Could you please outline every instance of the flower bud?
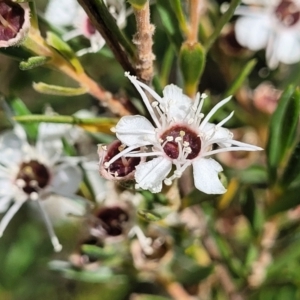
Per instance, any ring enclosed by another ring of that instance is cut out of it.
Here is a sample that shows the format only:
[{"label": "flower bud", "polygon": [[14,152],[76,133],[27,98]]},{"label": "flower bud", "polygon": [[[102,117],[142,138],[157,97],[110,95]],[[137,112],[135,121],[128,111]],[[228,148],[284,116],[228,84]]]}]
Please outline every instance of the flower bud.
[{"label": "flower bud", "polygon": [[18,45],[25,39],[30,28],[30,9],[28,3],[17,3],[9,0],[5,0],[0,2],[0,47],[6,47]]},{"label": "flower bud", "polygon": [[107,179],[120,181],[132,180],[134,179],[135,167],[141,163],[144,159],[140,157],[128,157],[122,156],[117,159],[114,159],[120,152],[126,148],[126,146],[122,144],[119,140],[117,140],[106,146],[102,145],[98,145],[99,165],[99,169],[100,175]]},{"label": "flower bud", "polygon": [[179,60],[181,70],[184,80],[185,87],[185,91],[190,97],[194,97],[197,91],[198,85],[205,63],[205,51],[200,43],[191,44],[189,43],[184,43],[180,49]]}]

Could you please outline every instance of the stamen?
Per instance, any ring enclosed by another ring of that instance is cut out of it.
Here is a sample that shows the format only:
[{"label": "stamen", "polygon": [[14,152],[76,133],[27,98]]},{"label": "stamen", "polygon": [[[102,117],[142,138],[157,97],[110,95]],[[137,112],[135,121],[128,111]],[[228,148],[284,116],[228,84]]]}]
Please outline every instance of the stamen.
[{"label": "stamen", "polygon": [[164,181],[164,184],[168,186],[170,186],[172,184],[172,180],[171,180],[168,178],[167,177]]},{"label": "stamen", "polygon": [[125,72],[125,76],[128,77],[128,78],[136,88],[140,94],[144,103],[146,106],[157,128],[161,128],[161,125],[155,114],[145,93],[141,87],[142,87],[147,91],[160,103],[161,101],[161,99],[158,94],[157,94],[151,89],[148,86],[137,80],[135,76],[131,76],[129,72]]},{"label": "stamen", "polygon": [[202,130],[206,124],[213,115],[217,110],[228,102],[230,101],[231,97],[232,96],[230,96],[226,98],[214,106],[212,109],[206,116],[202,122],[199,128],[199,130]]},{"label": "stamen", "polygon": [[55,252],[60,252],[62,249],[62,245],[60,244],[58,239],[54,231],[53,226],[49,218],[49,217],[44,208],[41,204],[40,201],[36,201],[41,212],[46,225],[47,230],[51,240]]},{"label": "stamen", "polygon": [[4,231],[11,220],[17,212],[27,199],[27,196],[25,199],[25,197],[21,200],[19,200],[15,202],[14,203],[6,213],[2,219],[0,223],[0,237],[2,236]]},{"label": "stamen", "polygon": [[138,226],[133,226],[129,233],[132,237],[135,234],[137,238],[139,241],[140,245],[142,249],[145,254],[149,255],[153,254],[153,248],[151,247],[152,241],[152,239],[148,237],[146,237],[142,230]]},{"label": "stamen", "polygon": [[230,113],[230,115],[216,125],[217,128],[219,128],[223,126],[229,119],[232,119],[230,118],[234,115],[234,111]]}]

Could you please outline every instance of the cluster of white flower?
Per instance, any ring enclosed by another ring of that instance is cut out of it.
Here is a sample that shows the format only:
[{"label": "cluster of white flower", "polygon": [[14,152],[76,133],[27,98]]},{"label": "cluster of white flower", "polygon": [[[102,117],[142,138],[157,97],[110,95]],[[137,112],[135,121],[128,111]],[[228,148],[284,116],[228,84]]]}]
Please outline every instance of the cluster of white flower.
[{"label": "cluster of white flower", "polygon": [[[82,179],[81,171],[77,165],[79,159],[63,156],[63,152],[62,143],[58,136],[62,136],[67,127],[64,125],[52,125],[41,123],[38,133],[38,138],[35,146],[29,145],[24,129],[20,126],[16,125],[14,130],[6,132],[0,136],[0,149],[1,153],[0,160],[0,213],[7,211],[0,223],[0,237],[2,235],[9,222],[23,204],[28,201],[35,202],[40,210],[47,227],[55,251],[60,251],[62,247],[59,242],[55,234],[47,211],[55,210],[55,218],[65,217],[69,214],[80,215],[84,212],[84,205],[78,201],[79,197],[75,195]],[[58,200],[62,205],[56,206]]]},{"label": "cluster of white flower", "polygon": [[[163,182],[167,185],[171,184],[173,180],[180,177],[187,167],[193,165],[194,181],[197,189],[208,194],[221,194],[226,191],[217,174],[222,171],[221,165],[209,156],[217,153],[231,151],[251,151],[262,150],[261,148],[234,140],[231,132],[222,126],[232,117],[233,113],[216,125],[208,122],[217,110],[229,101],[231,96],[219,102],[205,117],[201,111],[206,95],[198,93],[194,101],[182,93],[181,89],[174,85],[168,85],[163,89],[163,98],[146,85],[127,73],[125,73],[139,92],[153,120],[155,127],[146,117],[138,115],[122,117],[113,130],[118,138],[124,146],[116,155],[107,159],[100,158],[100,169],[103,167],[109,169],[112,164],[121,158],[144,157],[155,157],[147,161],[141,161],[135,168],[136,187],[156,193],[161,191]],[[146,95],[145,90],[157,101],[150,103]],[[174,165],[175,171],[171,172]],[[215,149],[216,144],[219,148]]]},{"label": "cluster of white flower", "polygon": [[236,22],[235,26],[236,38],[241,45],[253,51],[257,51],[262,49],[266,49],[266,57],[269,68],[274,69],[278,66],[279,62],[290,64],[297,63],[300,59],[300,0],[243,0],[241,1],[249,6],[242,5],[236,10],[236,14],[241,16]]},{"label": "cluster of white flower", "polygon": [[[105,40],[93,25],[85,12],[76,0],[50,0],[45,13],[45,17],[50,23],[59,27],[66,27],[70,26],[75,28],[63,35],[64,40],[69,40],[82,35],[90,41],[90,47],[82,49],[77,52],[78,57],[90,53],[97,53],[105,44]],[[119,28],[124,28],[126,25],[126,15],[127,13],[125,3],[124,1],[114,0],[106,0],[105,2],[111,15],[114,17]]]}]

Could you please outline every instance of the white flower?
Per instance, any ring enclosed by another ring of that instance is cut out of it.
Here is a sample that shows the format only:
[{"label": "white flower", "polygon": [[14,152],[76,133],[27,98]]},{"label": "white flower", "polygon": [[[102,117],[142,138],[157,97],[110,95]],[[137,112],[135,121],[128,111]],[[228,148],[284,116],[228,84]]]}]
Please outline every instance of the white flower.
[{"label": "white flower", "polygon": [[[60,251],[62,247],[59,242],[54,232],[51,222],[47,213],[47,207],[53,210],[53,206],[58,200],[65,201],[67,205],[60,206],[56,206],[55,214],[62,216],[70,213],[75,214],[80,213],[80,208],[70,199],[74,197],[82,177],[80,169],[76,165],[78,160],[62,156],[62,144],[60,140],[50,135],[44,136],[46,127],[42,124],[39,128],[38,137],[35,147],[29,145],[24,131],[22,127],[17,125],[14,130],[7,132],[0,136],[0,213],[7,211],[0,223],[0,236],[2,236],[5,229],[12,218],[22,205],[27,201],[31,200],[35,202],[40,210],[45,221],[55,251]],[[58,198],[58,195],[63,197]]]},{"label": "white flower", "polygon": [[[77,52],[78,57],[88,53],[97,53],[105,44],[105,40],[93,25],[83,9],[76,0],[50,0],[45,12],[45,18],[52,24],[61,27],[71,26],[75,28],[63,35],[64,40],[69,40],[79,36],[83,36],[90,40],[90,47],[82,49]],[[114,0],[105,0],[109,11],[115,19],[117,24],[120,28],[124,28],[126,25],[126,17],[127,13],[124,1]]]},{"label": "white flower", "polygon": [[272,69],[276,68],[279,62],[290,64],[297,63],[300,59],[300,0],[244,0],[244,4],[249,4],[254,6],[239,6],[235,13],[242,16],[237,20],[235,25],[236,39],[241,45],[253,51],[257,51],[265,48],[268,66]]},{"label": "white flower", "polygon": [[[175,178],[179,178],[188,166],[193,165],[194,180],[196,188],[208,194],[221,194],[226,191],[218,177],[218,173],[222,171],[221,165],[213,159],[208,157],[212,154],[229,151],[254,151],[263,149],[252,145],[233,140],[233,134],[222,126],[232,117],[233,113],[216,125],[207,122],[218,109],[229,101],[229,97],[220,102],[204,117],[201,110],[206,95],[198,93],[194,102],[182,93],[181,89],[172,84],[165,87],[163,91],[163,98],[146,85],[127,73],[125,73],[139,92],[153,120],[155,126],[144,117],[139,115],[122,117],[114,129],[119,140],[128,147],[105,163],[107,167],[121,157],[156,157],[146,162],[143,162],[136,167],[135,177],[137,184],[137,188],[147,189],[154,193],[160,192],[162,188],[162,183],[170,185]],[[156,100],[151,106],[144,91],[146,91]],[[151,151],[147,152],[138,150],[146,147],[151,147]],[[218,145],[219,149],[213,149],[213,145]],[[171,172],[173,165],[176,171]]]}]

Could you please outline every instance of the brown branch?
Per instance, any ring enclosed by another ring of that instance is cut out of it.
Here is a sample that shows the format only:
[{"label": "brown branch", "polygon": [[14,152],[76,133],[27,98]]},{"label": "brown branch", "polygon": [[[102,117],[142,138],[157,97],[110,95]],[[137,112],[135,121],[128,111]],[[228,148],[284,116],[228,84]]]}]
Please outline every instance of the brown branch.
[{"label": "brown branch", "polygon": [[155,28],[150,22],[150,11],[149,2],[148,0],[142,9],[137,9],[133,8],[136,20],[137,27],[137,31],[133,38],[133,42],[137,47],[137,54],[138,60],[136,68],[137,68],[137,74],[139,78],[141,78],[147,85],[151,82],[153,75],[153,60],[155,59],[155,55],[153,54],[152,49],[153,42],[152,37],[154,33]]}]

